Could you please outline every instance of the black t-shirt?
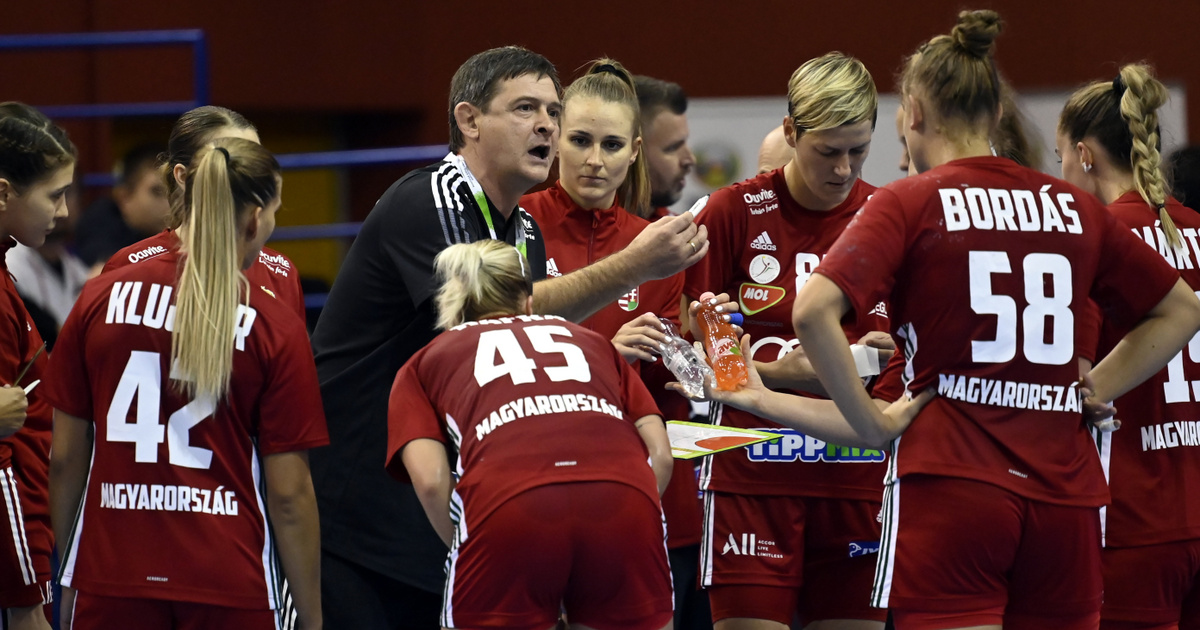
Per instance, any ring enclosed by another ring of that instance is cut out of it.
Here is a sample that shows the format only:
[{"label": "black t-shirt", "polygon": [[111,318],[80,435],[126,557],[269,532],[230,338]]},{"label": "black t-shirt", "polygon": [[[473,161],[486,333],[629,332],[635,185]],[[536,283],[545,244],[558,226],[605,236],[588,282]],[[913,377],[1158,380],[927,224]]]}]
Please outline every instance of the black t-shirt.
[{"label": "black t-shirt", "polygon": [[108,198],[102,198],[93,203],[85,210],[75,227],[74,249],[86,265],[90,266],[107,261],[113,254],[122,249],[152,235],[140,233],[126,224],[115,201]]},{"label": "black t-shirt", "polygon": [[[393,578],[435,593],[444,588],[446,548],[432,529],[411,486],[391,479],[385,470],[389,392],[398,370],[409,358],[436,336],[434,257],[448,245],[489,238],[489,230],[482,213],[456,165],[446,160],[408,173],[387,190],[366,219],[339,272],[312,337],[331,445],[311,451],[311,468],[319,505],[324,550]],[[545,246],[533,217],[518,208],[508,219],[492,210],[494,232],[512,245],[524,234],[527,255],[535,280],[545,277]]]}]

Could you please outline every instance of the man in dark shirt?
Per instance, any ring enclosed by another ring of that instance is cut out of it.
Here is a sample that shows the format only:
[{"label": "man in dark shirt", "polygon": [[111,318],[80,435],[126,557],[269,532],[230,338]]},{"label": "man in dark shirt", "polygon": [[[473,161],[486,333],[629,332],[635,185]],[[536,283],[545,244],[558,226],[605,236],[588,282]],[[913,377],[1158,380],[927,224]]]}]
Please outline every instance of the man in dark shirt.
[{"label": "man in dark shirt", "polygon": [[163,147],[155,145],[142,145],[126,153],[116,170],[117,181],[112,191],[112,197],[99,199],[87,208],[76,225],[74,249],[87,266],[102,265],[117,251],[150,236],[164,229],[170,208],[165,184],[156,164]]},{"label": "man in dark shirt", "polygon": [[[521,194],[547,178],[559,138],[560,86],[554,66],[541,56],[514,46],[478,53],[460,67],[452,81],[449,115],[450,153],[442,162],[409,173],[390,187],[367,218],[338,275],[312,337],[332,445],[312,452],[312,471],[321,515],[324,613],[327,628],[438,628],[446,549],[429,524],[411,487],[393,481],[384,471],[389,390],[397,372],[407,359],[435,336],[433,257],[450,244],[488,238],[507,241],[525,252],[536,278],[545,278],[545,251],[538,225],[517,205]],[[668,277],[701,259],[708,249],[706,230],[697,228],[687,214],[654,223],[625,250],[567,276],[539,281],[534,288],[535,311],[580,320],[647,280]]]}]

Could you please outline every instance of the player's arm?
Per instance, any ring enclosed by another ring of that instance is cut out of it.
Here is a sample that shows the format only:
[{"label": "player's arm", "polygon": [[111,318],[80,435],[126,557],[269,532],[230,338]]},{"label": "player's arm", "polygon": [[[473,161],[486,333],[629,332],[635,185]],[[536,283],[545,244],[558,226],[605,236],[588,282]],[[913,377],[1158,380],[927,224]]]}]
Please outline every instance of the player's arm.
[{"label": "player's arm", "polygon": [[669,440],[662,418],[656,415],[649,415],[641,418],[634,423],[641,438],[646,445],[650,455],[651,465],[655,475],[659,496],[663,494],[670,480],[674,467],[674,463]]},{"label": "player's arm", "polygon": [[[55,409],[54,415],[49,476],[50,507],[52,526],[59,549],[70,550],[76,520],[83,497],[91,458],[92,444],[92,424],[88,421]],[[72,622],[74,590],[64,585],[62,589],[62,618],[59,625],[65,630],[70,630]]]},{"label": "player's arm", "polygon": [[426,438],[419,438],[411,441],[402,448],[401,455],[402,461],[408,473],[417,496],[432,526],[444,543],[449,547],[453,538],[454,526],[450,516],[450,500],[453,483],[445,446],[439,441]]},{"label": "player's arm", "polygon": [[[886,450],[887,442],[878,443],[865,440],[856,428],[847,420],[833,400],[808,398],[787,393],[773,391],[765,386],[756,368],[756,363],[747,365],[748,383],[737,391],[724,391],[706,387],[706,395],[711,400],[735,407],[773,421],[824,441],[844,446]],[[902,398],[894,402],[871,398],[870,402],[878,412],[889,418],[903,430],[933,396],[933,391],[927,391],[912,399]],[[751,345],[750,338],[747,334],[741,341],[743,353],[748,353]]]},{"label": "player's arm", "polygon": [[1089,377],[1093,387],[1093,397],[1099,401],[1110,401],[1116,399],[1160,370],[1200,329],[1200,304],[1193,290],[1180,278],[1163,298],[1131,329],[1105,358],[1090,371]]},{"label": "player's arm", "polygon": [[690,212],[675,216],[662,218],[648,226],[625,248],[593,264],[560,277],[543,280],[534,284],[534,312],[541,314],[554,314],[576,322],[583,320],[644,282],[668,277],[698,262],[708,251],[707,228],[694,225]]},{"label": "player's arm", "polygon": [[300,627],[309,630],[322,628],[322,612],[320,594],[320,535],[316,501],[309,468],[307,451],[292,451],[267,455],[264,459],[264,470],[266,477],[267,507],[281,562],[298,615]]},{"label": "player's arm", "polygon": [[813,274],[796,299],[793,315],[793,322],[799,339],[821,381],[853,430],[856,437],[855,444],[831,440],[840,444],[881,448],[903,432],[912,418],[904,414],[895,416],[882,413],[864,389],[840,323],[841,319],[851,308],[848,298],[837,284],[821,274]]}]

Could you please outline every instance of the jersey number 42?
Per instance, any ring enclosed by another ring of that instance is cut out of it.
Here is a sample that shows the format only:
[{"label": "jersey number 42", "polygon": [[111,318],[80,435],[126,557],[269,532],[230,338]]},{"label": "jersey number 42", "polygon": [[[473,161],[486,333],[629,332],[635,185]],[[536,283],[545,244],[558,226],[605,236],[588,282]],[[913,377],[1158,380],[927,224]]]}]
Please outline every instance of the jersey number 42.
[{"label": "jersey number 42", "polygon": [[[161,358],[158,352],[132,351],[107,414],[106,439],[111,442],[131,442],[135,444],[135,461],[139,463],[158,463],[160,443],[167,441],[170,464],[195,469],[209,469],[213,451],[189,444],[189,433],[192,428],[214,413],[217,400],[212,396],[201,396],[170,414],[165,428],[160,422],[162,376]],[[135,396],[137,400],[135,422],[129,422],[128,418]],[[173,367],[170,377],[174,379],[182,379]]]}]

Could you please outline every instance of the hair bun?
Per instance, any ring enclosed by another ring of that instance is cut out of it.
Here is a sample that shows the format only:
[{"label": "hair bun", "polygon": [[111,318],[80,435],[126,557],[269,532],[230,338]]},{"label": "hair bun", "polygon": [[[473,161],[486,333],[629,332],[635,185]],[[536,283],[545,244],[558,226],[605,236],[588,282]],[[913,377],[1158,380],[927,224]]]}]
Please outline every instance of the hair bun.
[{"label": "hair bun", "polygon": [[974,56],[985,57],[991,54],[995,39],[1002,30],[1003,25],[998,13],[990,10],[961,11],[956,25],[950,34],[955,44]]}]

